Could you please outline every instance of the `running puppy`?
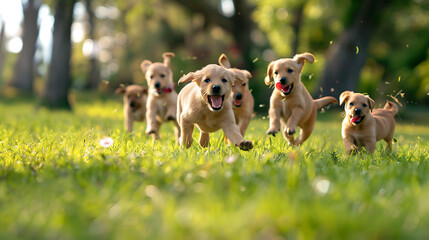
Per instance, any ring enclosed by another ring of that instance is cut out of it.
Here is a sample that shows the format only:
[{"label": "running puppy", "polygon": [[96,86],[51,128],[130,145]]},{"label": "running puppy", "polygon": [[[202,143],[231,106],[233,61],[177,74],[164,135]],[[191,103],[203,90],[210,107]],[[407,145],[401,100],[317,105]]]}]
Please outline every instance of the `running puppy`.
[{"label": "running puppy", "polygon": [[248,86],[249,80],[252,76],[251,73],[245,70],[241,70],[236,68],[232,68],[229,60],[225,54],[222,54],[218,60],[220,65],[225,68],[229,68],[234,74],[236,76],[233,82],[232,93],[233,113],[234,111],[235,120],[239,127],[241,132],[242,136],[244,136],[253,114],[254,103],[254,99],[250,91]]},{"label": "running puppy", "polygon": [[345,104],[345,111],[346,115],[342,123],[342,132],[343,142],[349,154],[356,150],[361,150],[363,146],[368,152],[373,153],[376,147],[376,142],[382,139],[386,141],[387,143],[386,149],[391,149],[395,126],[395,121],[394,117],[398,111],[398,106],[394,103],[388,100],[383,109],[374,109],[375,102],[368,96],[350,91],[345,91],[340,96],[340,105]]},{"label": "running puppy", "polygon": [[232,71],[214,64],[210,64],[200,70],[186,74],[180,78],[179,83],[183,83],[191,81],[193,82],[185,86],[179,93],[177,109],[178,109],[178,120],[181,131],[180,144],[189,149],[193,141],[192,135],[195,124],[200,130],[199,144],[203,147],[209,146],[209,134],[223,128],[224,133],[228,139],[242,150],[246,151],[253,148],[252,142],[244,140],[239,128],[235,121],[234,114],[232,109],[231,92],[232,85],[235,77]]},{"label": "running puppy", "polygon": [[134,121],[144,121],[146,112],[147,91],[147,87],[142,86],[138,85],[131,85],[126,87],[120,87],[114,92],[117,94],[124,94],[124,122],[125,128],[128,132],[132,132],[133,124]]},{"label": "running puppy", "polygon": [[[269,115],[270,119],[270,127],[267,132],[267,134],[275,136],[282,126],[284,136],[290,145],[300,145],[309,137],[313,130],[317,114],[317,110],[327,104],[332,103],[338,103],[335,98],[329,96],[314,100],[313,99],[301,81],[301,73],[306,60],[313,64],[315,59],[311,53],[296,54],[293,59],[289,58],[285,58],[273,61],[268,65],[267,74],[265,78],[265,84],[270,86],[271,78],[274,78],[275,88],[271,96],[270,101]],[[301,128],[299,137],[295,140],[293,135],[295,134],[297,126]]]},{"label": "running puppy", "polygon": [[179,128],[176,120],[177,94],[174,89],[173,76],[171,69],[171,58],[175,57],[174,53],[167,52],[163,54],[164,63],[157,62],[153,63],[148,60],[144,60],[141,64],[141,68],[146,78],[149,88],[146,108],[147,108],[146,116],[147,124],[146,134],[151,134],[154,140],[159,139],[159,129],[162,122],[169,121],[174,121],[175,125],[175,136],[177,141],[180,135]]}]

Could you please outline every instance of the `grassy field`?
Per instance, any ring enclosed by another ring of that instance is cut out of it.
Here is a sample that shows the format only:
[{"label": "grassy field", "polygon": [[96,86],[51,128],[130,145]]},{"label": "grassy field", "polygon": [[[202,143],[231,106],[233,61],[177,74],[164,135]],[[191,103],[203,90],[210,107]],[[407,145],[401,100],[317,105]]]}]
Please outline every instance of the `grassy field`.
[{"label": "grassy field", "polygon": [[[341,114],[337,112],[319,114],[315,129],[309,140],[301,148],[290,148],[279,134],[276,138],[264,136],[269,122],[258,116],[251,124],[246,137],[254,142],[255,148],[247,153],[224,144],[221,132],[212,135],[210,148],[202,149],[195,143],[188,151],[174,144],[171,124],[163,125],[160,141],[154,142],[144,134],[145,123],[136,124],[133,135],[123,131],[122,106],[119,100],[93,101],[78,103],[74,113],[58,111],[36,110],[33,104],[0,100],[0,239],[286,239],[429,239],[429,126],[398,121],[393,153],[383,151],[384,143],[378,143],[375,154],[345,155],[340,132]],[[104,148],[99,145],[99,139],[109,135],[114,141],[113,146]]]}]

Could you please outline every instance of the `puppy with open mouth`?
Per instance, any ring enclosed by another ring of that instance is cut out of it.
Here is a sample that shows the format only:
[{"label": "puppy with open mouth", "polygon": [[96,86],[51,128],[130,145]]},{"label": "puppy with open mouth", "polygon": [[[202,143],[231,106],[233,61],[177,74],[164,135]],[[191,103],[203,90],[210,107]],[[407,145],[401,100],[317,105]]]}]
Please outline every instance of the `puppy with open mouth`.
[{"label": "puppy with open mouth", "polygon": [[154,140],[159,139],[159,129],[162,123],[166,121],[173,121],[175,125],[175,136],[177,141],[180,135],[179,127],[176,120],[177,102],[177,93],[174,89],[173,76],[171,69],[171,58],[175,57],[174,53],[167,52],[163,54],[164,63],[158,62],[153,63],[148,60],[144,60],[141,64],[141,70],[145,75],[148,85],[148,93],[146,118],[147,124],[146,134],[151,134]]},{"label": "puppy with open mouth", "polygon": [[350,91],[345,91],[340,96],[340,105],[345,104],[345,117],[342,124],[342,132],[343,142],[349,154],[356,150],[360,150],[364,147],[368,152],[373,153],[376,147],[376,142],[383,139],[387,142],[386,149],[391,149],[395,126],[395,121],[394,117],[398,111],[398,106],[394,103],[388,100],[383,109],[374,109],[375,102],[368,96]]},{"label": "puppy with open mouth", "polygon": [[219,58],[219,63],[222,67],[230,69],[234,73],[235,77],[233,83],[232,92],[232,96],[233,110],[236,122],[240,129],[241,134],[244,136],[253,114],[254,103],[254,99],[249,89],[249,80],[252,76],[250,72],[236,68],[232,68],[229,60],[225,54],[222,54]]},{"label": "puppy with open mouth", "polygon": [[[269,115],[270,121],[270,127],[267,132],[267,134],[275,136],[282,126],[284,136],[290,145],[300,145],[309,137],[313,130],[316,119],[318,109],[330,103],[338,103],[335,98],[329,96],[314,100],[313,99],[301,81],[301,73],[306,61],[313,63],[315,59],[311,53],[296,54],[293,58],[285,58],[273,61],[269,64],[265,81],[266,85],[270,85],[273,77],[275,88],[271,96],[270,101]],[[294,136],[297,126],[301,128],[299,137],[295,140]]]},{"label": "puppy with open mouth", "polygon": [[209,146],[209,133],[222,129],[228,139],[242,150],[246,151],[253,148],[252,142],[244,140],[239,128],[235,120],[234,114],[232,109],[231,92],[232,85],[235,78],[234,73],[230,70],[214,64],[210,64],[200,70],[186,74],[180,78],[179,84],[192,81],[192,83],[186,85],[179,93],[177,106],[178,112],[177,118],[181,131],[180,144],[188,148],[192,145],[193,140],[192,135],[194,126],[198,126],[200,133],[199,144],[203,147]]}]

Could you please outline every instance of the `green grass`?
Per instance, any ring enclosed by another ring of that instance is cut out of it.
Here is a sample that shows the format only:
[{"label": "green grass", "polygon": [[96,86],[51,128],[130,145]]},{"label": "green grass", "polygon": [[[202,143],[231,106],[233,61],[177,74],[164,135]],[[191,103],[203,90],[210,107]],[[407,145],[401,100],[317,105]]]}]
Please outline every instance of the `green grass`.
[{"label": "green grass", "polygon": [[[33,105],[21,102],[0,101],[0,239],[264,239],[421,239],[429,237],[429,159],[428,154],[429,126],[399,122],[395,136],[397,140],[391,153],[383,151],[384,143],[378,143],[375,154],[345,155],[340,132],[342,118],[339,112],[319,114],[315,129],[309,140],[300,148],[290,148],[281,136],[271,138],[264,135],[269,123],[260,117],[251,122],[246,138],[254,142],[255,148],[247,153],[224,144],[221,132],[211,135],[211,147],[201,149],[196,143],[187,151],[174,143],[171,123],[162,126],[161,141],[154,142],[144,134],[145,123],[137,123],[133,135],[123,131],[122,108],[121,102],[108,100],[78,103],[73,113],[60,111],[50,112],[44,109],[36,110]],[[114,140],[113,147],[101,148],[98,143],[103,136],[111,136]]]}]

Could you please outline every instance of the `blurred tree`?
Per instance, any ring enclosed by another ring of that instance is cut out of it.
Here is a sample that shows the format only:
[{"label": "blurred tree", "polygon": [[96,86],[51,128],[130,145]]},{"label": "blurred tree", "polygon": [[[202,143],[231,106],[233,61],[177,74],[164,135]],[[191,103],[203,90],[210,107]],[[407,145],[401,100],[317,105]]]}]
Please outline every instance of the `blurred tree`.
[{"label": "blurred tree", "polygon": [[0,30],[0,81],[3,76],[3,70],[5,54],[4,50],[5,40],[5,24],[0,15],[0,23],[1,21]]},{"label": "blurred tree", "polygon": [[25,3],[23,3],[23,8],[24,20],[22,28],[22,35],[23,47],[21,51],[15,64],[15,69],[14,76],[12,80],[11,85],[17,88],[23,92],[30,93],[33,91],[34,73],[34,55],[36,51],[36,42],[39,34],[38,17],[39,10],[42,3],[40,0],[29,0]]},{"label": "blurred tree", "polygon": [[48,77],[45,86],[43,97],[43,103],[49,107],[54,108],[60,108],[71,109],[71,105],[69,101],[68,96],[71,85],[70,67],[71,51],[71,28],[73,20],[73,11],[76,0],[57,0],[55,8],[55,19],[53,33],[53,42],[51,62],[49,69]]},{"label": "blurred tree", "polygon": [[243,66],[236,66],[250,70],[254,69],[253,59],[251,55],[252,45],[251,34],[254,27],[254,23],[252,17],[252,13],[255,7],[256,6],[251,5],[245,0],[232,0],[233,4],[234,12],[231,16],[226,16],[219,11],[219,7],[213,4],[213,1],[189,0],[173,0],[188,10],[194,13],[198,13],[202,14],[207,22],[214,24],[220,27],[230,34],[234,39],[236,48],[238,49],[243,61]]},{"label": "blurred tree", "polygon": [[369,52],[369,46],[375,31],[379,25],[381,19],[382,13],[392,1],[390,0],[352,0],[351,5],[346,14],[345,28],[336,41],[331,46],[328,50],[324,70],[319,81],[320,88],[317,95],[321,95],[327,92],[337,98],[344,90],[356,90],[358,85],[361,70],[367,60]]},{"label": "blurred tree", "polygon": [[[93,90],[97,90],[100,83],[100,69],[98,65],[97,55],[93,54],[89,54],[89,60],[90,64],[88,73],[87,78],[87,88]],[[95,16],[93,6],[93,0],[85,0],[86,8],[88,19],[89,28],[88,37],[91,40],[95,43],[96,36],[95,35]]]}]

